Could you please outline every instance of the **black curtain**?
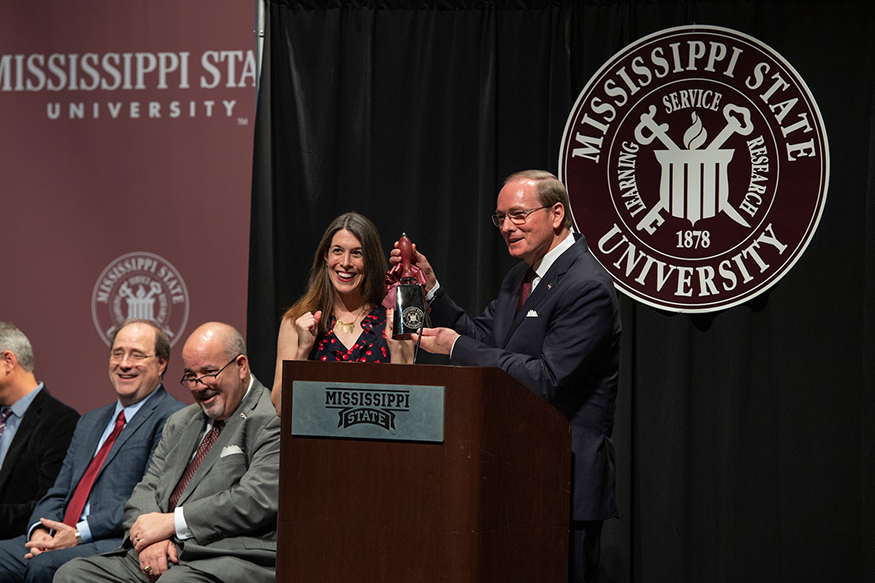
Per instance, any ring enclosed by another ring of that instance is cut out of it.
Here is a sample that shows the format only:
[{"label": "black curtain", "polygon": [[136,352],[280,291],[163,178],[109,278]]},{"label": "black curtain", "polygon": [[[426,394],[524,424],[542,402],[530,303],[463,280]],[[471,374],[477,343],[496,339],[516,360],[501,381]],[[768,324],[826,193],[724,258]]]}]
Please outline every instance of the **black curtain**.
[{"label": "black curtain", "polygon": [[605,524],[601,573],[602,581],[875,581],[875,314],[875,188],[875,102],[875,10],[869,1],[589,1],[270,1],[257,119],[252,208],[248,338],[254,371],[267,383],[271,382],[280,314],[303,292],[315,246],[329,221],[346,210],[359,210],[378,224],[386,250],[405,231],[431,261],[443,286],[474,315],[495,295],[503,273],[514,263],[489,218],[504,176],[527,167],[557,171],[560,137],[576,96],[599,67],[626,44],[660,29],[696,23],[733,28],[763,41],[790,62],[808,84],[825,120],[831,151],[830,189],[820,225],[804,256],[771,291],[742,306],[706,315],[673,315],[621,297],[623,327],[621,380],[615,433],[620,519]]}]

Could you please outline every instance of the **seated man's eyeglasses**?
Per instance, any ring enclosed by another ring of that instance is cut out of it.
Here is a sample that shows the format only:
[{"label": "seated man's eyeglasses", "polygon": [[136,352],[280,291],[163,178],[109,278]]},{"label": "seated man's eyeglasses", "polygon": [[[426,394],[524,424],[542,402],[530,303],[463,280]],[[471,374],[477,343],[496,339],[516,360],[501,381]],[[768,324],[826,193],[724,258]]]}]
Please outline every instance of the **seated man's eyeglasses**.
[{"label": "seated man's eyeglasses", "polygon": [[190,373],[185,374],[180,381],[181,384],[187,388],[191,389],[197,386],[198,383],[202,384],[206,387],[214,385],[217,381],[218,376],[231,364],[237,360],[241,355],[240,353],[219,370],[213,373],[206,374],[200,377],[196,377]]},{"label": "seated man's eyeglasses", "polygon": [[112,352],[110,356],[110,362],[114,364],[120,363],[127,358],[128,362],[135,364],[139,364],[146,359],[155,355],[153,354],[145,354],[135,351],[129,353],[119,350]]},{"label": "seated man's eyeglasses", "polygon": [[510,219],[511,222],[516,225],[521,225],[525,223],[530,214],[538,210],[552,208],[545,206],[535,208],[512,211],[508,213],[497,213],[491,216],[494,225],[499,228],[502,227],[506,218]]}]

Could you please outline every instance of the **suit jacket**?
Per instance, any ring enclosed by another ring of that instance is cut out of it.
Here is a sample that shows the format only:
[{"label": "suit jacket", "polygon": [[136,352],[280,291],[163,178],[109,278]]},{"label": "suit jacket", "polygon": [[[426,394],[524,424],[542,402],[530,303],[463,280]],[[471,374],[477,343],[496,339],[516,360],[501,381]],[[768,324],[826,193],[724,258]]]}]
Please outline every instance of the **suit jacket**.
[{"label": "suit jacket", "polygon": [[59,473],[79,417],[77,411],[51,396],[44,386],[34,398],[21,420],[0,470],[0,539],[6,539],[21,535],[27,530],[27,521],[38,501],[49,490]]},{"label": "suit jacket", "polygon": [[[180,550],[179,560],[222,581],[272,582],[275,578],[280,436],[280,421],[270,400],[270,391],[252,376],[252,387],[234,413],[227,419],[225,427],[200,465],[177,503],[193,536],[185,540],[174,540]],[[193,404],[173,415],[168,421],[161,441],[145,476],[135,489],[125,508],[125,548],[130,548],[129,530],[139,515],[151,512],[168,513],[170,496],[199,445],[207,420],[199,405]]]},{"label": "suit jacket", "polygon": [[498,296],[478,318],[472,320],[446,295],[439,294],[430,305],[432,325],[450,327],[462,335],[455,343],[450,362],[458,365],[500,367],[568,417],[572,430],[573,473],[572,480],[572,520],[600,520],[617,516],[614,494],[614,450],[611,438],[618,380],[620,323],[617,296],[610,276],[591,254],[582,235],[575,244],[558,257],[515,316],[519,287],[528,265],[522,263],[511,270],[504,279]]},{"label": "suit jacket", "polygon": [[[121,544],[124,518],[123,505],[147,469],[151,457],[160,439],[166,420],[185,405],[168,393],[160,385],[126,425],[110,450],[94,482],[90,495],[90,510],[87,520],[94,541],[116,539],[116,544]],[[35,524],[42,517],[62,522],[69,501],[95,453],[101,436],[115,412],[115,402],[84,415],[77,424],[72,441],[55,484],[39,502],[32,513],[29,524]]]}]

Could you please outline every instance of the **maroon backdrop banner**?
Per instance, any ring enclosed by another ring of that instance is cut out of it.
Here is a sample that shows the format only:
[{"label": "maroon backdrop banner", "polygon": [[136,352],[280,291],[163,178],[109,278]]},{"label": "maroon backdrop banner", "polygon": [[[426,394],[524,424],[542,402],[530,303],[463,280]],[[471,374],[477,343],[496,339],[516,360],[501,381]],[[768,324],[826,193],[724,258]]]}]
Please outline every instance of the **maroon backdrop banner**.
[{"label": "maroon backdrop banner", "polygon": [[115,398],[108,377],[108,342],[114,328],[127,317],[146,316],[161,322],[170,332],[174,347],[164,383],[170,392],[189,403],[192,397],[177,382],[182,373],[181,349],[190,331],[207,320],[226,321],[245,333],[253,127],[257,70],[252,3],[224,0],[210,2],[166,0],[133,1],[91,0],[72,3],[55,0],[44,3],[7,2],[0,4],[0,121],[0,248],[5,252],[0,283],[0,320],[13,322],[30,338],[35,354],[35,374],[53,394],[84,413]]}]

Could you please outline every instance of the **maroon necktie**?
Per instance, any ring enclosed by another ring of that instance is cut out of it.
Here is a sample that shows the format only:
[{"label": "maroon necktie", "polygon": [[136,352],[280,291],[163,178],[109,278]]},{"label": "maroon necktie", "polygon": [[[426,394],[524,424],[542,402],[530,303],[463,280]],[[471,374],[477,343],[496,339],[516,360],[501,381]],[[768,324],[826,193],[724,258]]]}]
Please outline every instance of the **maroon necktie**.
[{"label": "maroon necktie", "polygon": [[76,525],[84,509],[92,487],[98,473],[114,442],[123,429],[126,421],[123,409],[117,417],[114,428],[90,463],[79,482],[67,508],[63,522],[71,527]]},{"label": "maroon necktie", "polygon": [[219,436],[225,424],[223,420],[216,420],[212,427],[207,433],[200,445],[194,457],[188,465],[179,482],[175,488],[169,500],[168,512],[173,512],[178,501],[195,472]]},{"label": "maroon necktie", "polygon": [[5,430],[8,418],[12,415],[12,411],[10,407],[4,407],[0,416],[0,436]]},{"label": "maroon necktie", "polygon": [[531,288],[532,282],[536,274],[534,270],[530,266],[523,277],[520,287],[518,303],[515,314],[518,314],[529,295]]}]

